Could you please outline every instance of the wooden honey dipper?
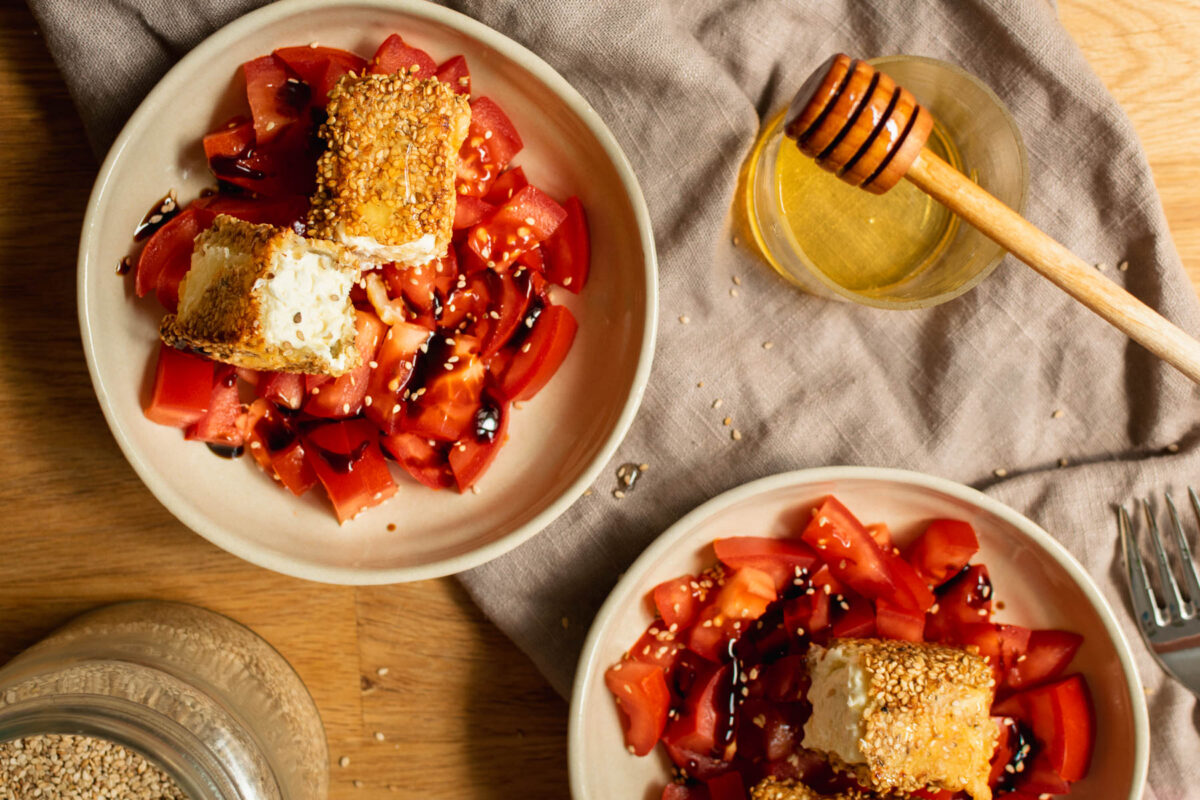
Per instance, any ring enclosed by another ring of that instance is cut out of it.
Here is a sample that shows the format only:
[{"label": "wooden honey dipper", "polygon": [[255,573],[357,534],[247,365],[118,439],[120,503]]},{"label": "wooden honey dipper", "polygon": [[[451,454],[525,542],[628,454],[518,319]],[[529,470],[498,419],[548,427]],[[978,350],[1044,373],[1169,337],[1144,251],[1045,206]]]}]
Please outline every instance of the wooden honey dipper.
[{"label": "wooden honey dipper", "polygon": [[1200,384],[1200,343],[1067,249],[924,146],[933,126],[933,116],[905,89],[867,63],[839,53],[829,59],[808,78],[792,102],[785,128],[786,135],[796,141],[803,153],[846,182],[876,194],[883,194],[904,177],[1120,330]]}]

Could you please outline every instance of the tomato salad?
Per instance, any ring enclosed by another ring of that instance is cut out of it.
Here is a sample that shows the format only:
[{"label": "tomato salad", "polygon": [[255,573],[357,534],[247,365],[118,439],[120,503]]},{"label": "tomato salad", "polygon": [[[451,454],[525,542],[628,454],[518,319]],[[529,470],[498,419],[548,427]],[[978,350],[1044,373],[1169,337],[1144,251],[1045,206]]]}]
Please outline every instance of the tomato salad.
[{"label": "tomato salad", "polygon": [[318,135],[328,91],[348,72],[409,73],[419,79],[435,77],[470,98],[471,124],[458,158],[453,242],[447,252],[425,269],[400,269],[391,263],[371,272],[352,292],[362,366],[340,377],[237,369],[162,345],[146,417],[233,456],[248,448],[261,467],[287,489],[300,496],[320,482],[342,522],[395,494],[397,487],[384,456],[394,459],[413,478],[432,489],[473,487],[505,441],[511,404],[534,397],[566,358],[578,326],[572,312],[550,300],[550,283],[578,294],[590,272],[588,228],[583,206],[575,196],[559,203],[533,185],[511,160],[524,147],[520,135],[499,104],[485,96],[472,96],[467,61],[460,54],[440,64],[392,34],[369,60],[347,51],[317,46],[284,47],[242,65],[250,114],[233,117],[203,138],[204,155],[219,185],[181,209],[168,202],[145,222],[148,238],[137,262],[134,286],[139,297],[152,293],[167,311],[175,311],[195,239],[220,213],[303,232],[322,142]]},{"label": "tomato salad", "polygon": [[[935,519],[903,553],[893,545],[887,525],[864,525],[832,495],[817,507],[799,539],[733,537],[713,542],[719,563],[697,575],[684,575],[656,586],[650,595],[658,616],[620,662],[606,671],[605,683],[617,699],[627,749],[638,756],[648,754],[660,741],[676,768],[675,780],[663,789],[662,800],[744,800],[749,789],[767,777],[799,780],[826,794],[858,788],[852,776],[834,770],[823,755],[801,748],[802,729],[811,712],[805,656],[810,644],[825,644],[830,638],[867,637],[935,642],[976,649],[993,667],[996,691],[992,712],[999,734],[989,782],[995,795],[1024,800],[1065,792],[1088,771],[1096,726],[1087,684],[1080,674],[1065,674],[1083,637],[1060,630],[1036,630],[992,621],[993,595],[986,565],[968,563],[978,550],[978,538],[969,523]],[[949,800],[961,795],[928,789],[916,796]]]}]

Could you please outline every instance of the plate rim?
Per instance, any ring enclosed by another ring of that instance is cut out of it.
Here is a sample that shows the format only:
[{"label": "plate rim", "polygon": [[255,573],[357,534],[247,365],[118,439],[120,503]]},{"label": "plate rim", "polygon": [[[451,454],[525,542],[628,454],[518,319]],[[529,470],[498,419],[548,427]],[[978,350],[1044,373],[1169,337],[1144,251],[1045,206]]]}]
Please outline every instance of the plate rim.
[{"label": "plate rim", "polygon": [[[186,527],[227,552],[260,567],[305,580],[342,585],[378,585],[430,579],[466,571],[499,557],[536,535],[566,511],[597,478],[628,432],[639,409],[651,371],[658,325],[658,262],[649,210],[635,172],[612,132],[592,106],[557,70],[519,42],[460,12],[420,0],[282,0],[243,15],[210,34],[167,71],[140,103],[118,134],[101,165],[87,203],[77,256],[77,317],[86,361],[93,388],[111,433],[129,464],[156,499]],[[615,423],[589,465],[556,499],[529,521],[498,538],[472,550],[419,565],[379,568],[316,565],[297,557],[263,549],[178,504],[177,495],[139,455],[112,404],[106,384],[97,367],[96,343],[91,334],[91,317],[97,313],[86,287],[92,269],[100,268],[88,261],[98,227],[96,218],[114,187],[110,186],[111,176],[134,136],[168,95],[183,87],[183,75],[194,67],[227,48],[234,40],[285,17],[332,6],[358,7],[396,12],[446,25],[501,53],[536,76],[559,97],[595,137],[617,173],[633,211],[644,256],[642,264],[645,299],[642,335],[631,387]]]},{"label": "plate rim", "polygon": [[1149,757],[1149,734],[1148,711],[1139,673],[1128,641],[1118,623],[1113,610],[1088,573],[1072,554],[1046,530],[1009,506],[965,484],[926,473],[894,468],[854,466],[825,466],[788,471],[756,479],[724,491],[691,510],[655,538],[620,577],[595,615],[583,644],[572,685],[568,723],[568,767],[570,795],[577,800],[591,799],[584,781],[589,772],[579,744],[585,738],[583,706],[584,695],[595,680],[600,665],[592,658],[600,646],[600,632],[628,599],[629,587],[646,576],[655,562],[701,522],[736,503],[776,489],[810,483],[861,480],[881,481],[938,491],[994,515],[1026,535],[1055,559],[1078,585],[1098,615],[1117,652],[1133,714],[1134,738],[1134,767],[1128,800],[1140,798],[1145,788]]}]

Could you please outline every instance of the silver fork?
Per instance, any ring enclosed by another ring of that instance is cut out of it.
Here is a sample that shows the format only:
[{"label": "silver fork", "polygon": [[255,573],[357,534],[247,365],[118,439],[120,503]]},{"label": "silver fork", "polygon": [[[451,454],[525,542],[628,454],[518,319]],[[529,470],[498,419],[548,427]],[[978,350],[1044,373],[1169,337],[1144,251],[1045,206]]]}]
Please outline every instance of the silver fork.
[{"label": "silver fork", "polygon": [[[1147,500],[1141,502],[1157,567],[1158,576],[1165,602],[1160,601],[1151,583],[1137,544],[1130,518],[1123,506],[1119,507],[1118,524],[1124,557],[1129,579],[1132,604],[1142,636],[1153,655],[1166,670],[1195,694],[1200,695],[1200,578],[1175,505],[1170,496],[1165,495],[1179,563],[1179,576],[1171,567],[1155,516]],[[1195,490],[1189,487],[1188,494],[1195,515],[1200,519],[1200,499]]]}]

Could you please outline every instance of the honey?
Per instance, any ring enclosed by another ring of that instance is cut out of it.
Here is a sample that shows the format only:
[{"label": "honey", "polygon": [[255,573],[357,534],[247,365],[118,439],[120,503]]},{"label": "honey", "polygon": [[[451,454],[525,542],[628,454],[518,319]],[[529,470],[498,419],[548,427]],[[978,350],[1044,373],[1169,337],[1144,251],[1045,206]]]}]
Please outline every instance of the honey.
[{"label": "honey", "polygon": [[[957,216],[905,180],[883,195],[872,194],[842,181],[802,153],[794,142],[781,136],[784,114],[780,114],[766,126],[750,157],[750,163],[773,164],[773,198],[779,210],[782,237],[809,267],[823,274],[832,283],[867,297],[913,277],[941,259],[962,223]],[[957,168],[962,169],[962,157],[945,130],[936,123],[926,146]],[[778,151],[774,160],[760,158],[765,147],[776,147]],[[769,260],[786,276],[791,277],[768,251]],[[750,224],[757,227],[752,214]]]}]

